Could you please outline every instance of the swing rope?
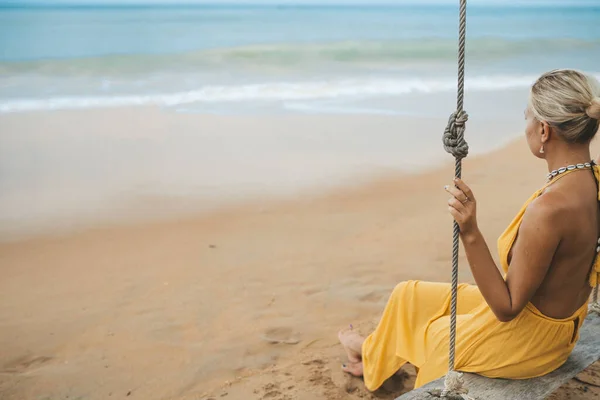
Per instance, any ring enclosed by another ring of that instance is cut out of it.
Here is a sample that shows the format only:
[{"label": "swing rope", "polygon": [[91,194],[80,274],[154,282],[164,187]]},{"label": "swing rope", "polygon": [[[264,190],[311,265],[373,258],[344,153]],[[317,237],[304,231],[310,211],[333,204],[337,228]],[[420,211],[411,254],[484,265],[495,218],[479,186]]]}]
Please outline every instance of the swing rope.
[{"label": "swing rope", "polygon": [[[598,301],[598,290],[600,285],[597,283],[593,290],[592,298],[592,302],[589,304],[588,308],[589,312],[593,312],[600,315],[600,304]],[[594,273],[593,270],[592,273]]]},{"label": "swing rope", "polygon": [[[467,158],[469,147],[464,137],[465,125],[468,119],[468,114],[463,110],[464,98],[465,54],[466,30],[466,0],[460,0],[459,25],[458,71],[457,110],[450,115],[447,126],[443,135],[443,146],[446,151],[455,157],[455,178],[462,178],[462,158]],[[451,397],[456,398],[473,399],[467,395],[468,391],[464,386],[462,374],[455,370],[455,353],[458,275],[459,236],[460,232],[458,223],[454,220],[453,228],[452,267],[450,324],[448,373],[445,378],[445,386],[441,393],[441,397],[446,398]],[[598,303],[598,284],[593,290],[592,301],[589,310],[600,314],[600,303]]]},{"label": "swing rope", "polygon": [[[462,159],[468,155],[469,147],[464,137],[465,125],[468,119],[467,113],[463,110],[464,96],[465,54],[466,28],[466,0],[460,0],[459,27],[458,72],[457,109],[450,115],[448,123],[443,135],[443,144],[446,151],[455,157],[455,178],[462,178]],[[465,398],[468,391],[463,387],[462,375],[455,370],[455,352],[457,301],[458,271],[459,239],[460,230],[457,222],[453,221],[452,273],[450,323],[449,352],[449,371],[445,379],[445,387],[441,394],[443,398],[453,395]]]}]

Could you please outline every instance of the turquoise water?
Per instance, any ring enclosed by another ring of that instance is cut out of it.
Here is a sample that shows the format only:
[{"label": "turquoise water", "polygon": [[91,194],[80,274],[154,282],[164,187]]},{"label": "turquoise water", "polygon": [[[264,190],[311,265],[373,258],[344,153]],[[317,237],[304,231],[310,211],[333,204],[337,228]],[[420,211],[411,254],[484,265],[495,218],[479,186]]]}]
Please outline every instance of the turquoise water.
[{"label": "turquoise water", "polygon": [[[458,9],[450,6],[238,6],[204,5],[183,7],[152,6],[106,7],[0,7],[0,112],[137,105],[157,105],[185,111],[209,112],[254,111],[263,109],[318,111],[326,104],[339,110],[350,102],[364,102],[373,99],[404,97],[413,93],[435,93],[455,90],[455,64]],[[541,6],[531,7],[470,6],[468,10],[467,89],[475,92],[526,87],[543,70],[562,67],[580,68],[595,73],[600,70],[600,6]]]},{"label": "turquoise water", "polygon": [[[0,155],[0,241],[17,234],[68,229],[89,224],[207,210],[256,196],[287,195],[361,181],[375,174],[401,170],[423,170],[451,158],[443,152],[439,138],[455,105],[458,8],[434,6],[335,6],[57,7],[3,7],[0,0],[0,114],[51,110],[154,105],[170,112],[155,113],[146,110],[96,111],[85,114],[0,115]],[[472,155],[492,150],[521,132],[528,87],[542,71],[566,66],[600,74],[600,7],[495,7],[469,6],[465,106],[470,116],[467,134]],[[411,114],[410,130],[400,119],[361,116],[256,116],[256,114]],[[183,119],[170,111],[192,113],[253,114],[249,117]]]}]

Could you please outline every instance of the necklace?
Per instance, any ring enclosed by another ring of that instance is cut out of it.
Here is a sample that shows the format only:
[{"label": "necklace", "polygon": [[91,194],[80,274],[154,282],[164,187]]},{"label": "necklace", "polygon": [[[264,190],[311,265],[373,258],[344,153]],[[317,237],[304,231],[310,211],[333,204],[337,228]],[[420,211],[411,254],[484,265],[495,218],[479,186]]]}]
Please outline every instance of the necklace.
[{"label": "necklace", "polygon": [[557,176],[564,173],[568,171],[571,171],[577,169],[588,169],[595,165],[595,161],[593,161],[586,163],[582,163],[570,165],[556,169],[547,174],[547,180],[550,181]]}]

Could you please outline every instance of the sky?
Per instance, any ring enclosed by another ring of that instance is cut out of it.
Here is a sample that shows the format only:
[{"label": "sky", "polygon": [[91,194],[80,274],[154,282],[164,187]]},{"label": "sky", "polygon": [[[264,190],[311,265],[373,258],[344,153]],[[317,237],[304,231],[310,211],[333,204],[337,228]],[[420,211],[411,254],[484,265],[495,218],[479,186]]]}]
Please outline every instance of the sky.
[{"label": "sky", "polygon": [[[175,3],[178,4],[217,4],[221,3],[232,4],[315,4],[323,5],[332,4],[391,4],[395,5],[412,4],[425,4],[456,5],[460,2],[457,0],[0,0],[0,5],[32,5],[36,4],[43,5],[136,5],[155,4],[166,5]],[[555,5],[600,5],[600,0],[469,0],[468,4],[482,5],[491,4],[514,5],[544,5],[548,4]]]}]

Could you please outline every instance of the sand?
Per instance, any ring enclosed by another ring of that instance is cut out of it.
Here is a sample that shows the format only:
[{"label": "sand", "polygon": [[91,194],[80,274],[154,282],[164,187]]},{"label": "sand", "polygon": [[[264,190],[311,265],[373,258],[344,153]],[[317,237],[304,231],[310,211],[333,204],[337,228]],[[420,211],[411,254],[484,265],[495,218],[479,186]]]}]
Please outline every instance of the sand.
[{"label": "sand", "polygon": [[[217,211],[159,221],[101,227],[56,236],[36,237],[0,245],[0,397],[4,400],[41,399],[233,399],[354,399],[375,397],[364,390],[360,380],[343,374],[340,369],[345,354],[337,342],[337,331],[351,324],[365,334],[372,330],[395,283],[406,279],[450,280],[451,218],[447,215],[444,185],[450,182],[453,172],[451,160],[438,169],[414,174],[394,173],[358,186],[284,199],[258,200]],[[479,223],[491,247],[523,202],[544,180],[544,164],[530,155],[522,139],[499,150],[465,160],[464,179],[471,185],[479,203]],[[600,398],[600,390],[582,379],[559,389],[556,399]],[[375,395],[388,400],[411,388],[415,372],[408,366],[406,380],[398,379]],[[460,281],[474,282],[464,259],[461,255]]]}]

